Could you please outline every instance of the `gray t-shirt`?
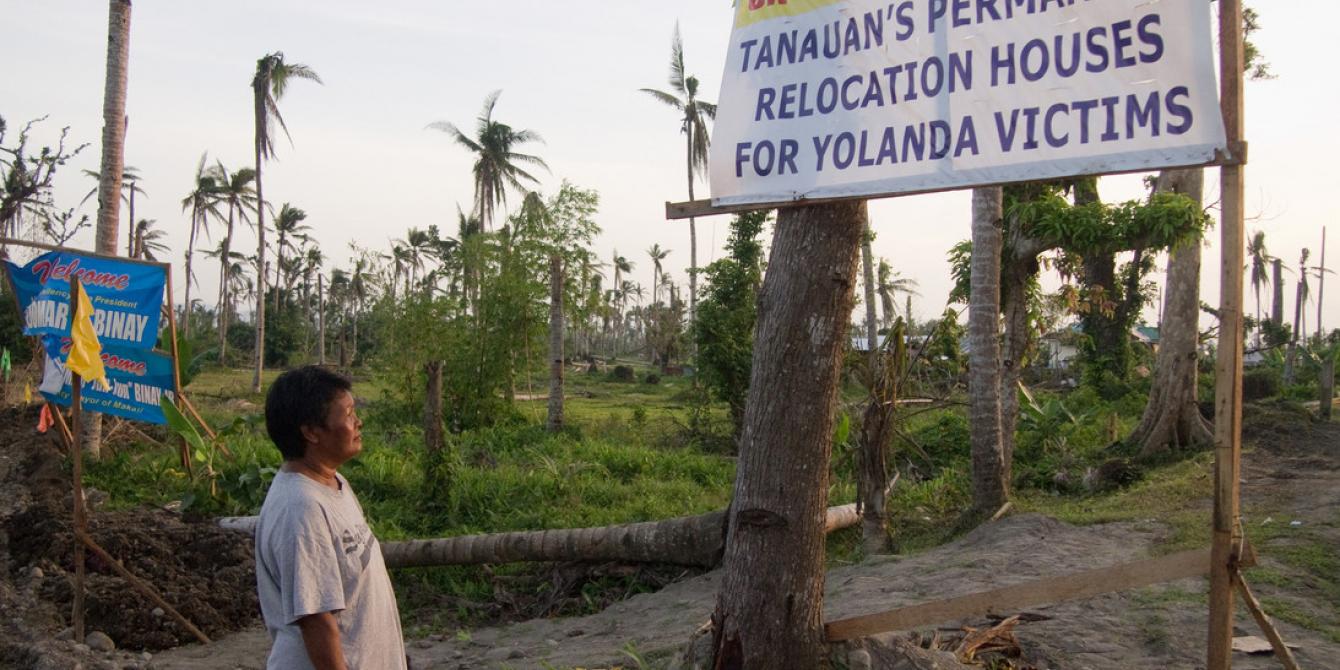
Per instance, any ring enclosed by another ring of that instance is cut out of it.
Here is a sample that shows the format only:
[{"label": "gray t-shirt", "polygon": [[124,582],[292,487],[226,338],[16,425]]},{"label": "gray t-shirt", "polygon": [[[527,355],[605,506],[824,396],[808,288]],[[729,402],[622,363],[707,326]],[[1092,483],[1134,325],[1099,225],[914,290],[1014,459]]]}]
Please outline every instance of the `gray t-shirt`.
[{"label": "gray t-shirt", "polygon": [[265,623],[273,643],[267,667],[272,670],[307,670],[312,668],[297,621],[308,615],[329,612],[335,613],[347,666],[352,670],[407,670],[397,605],[379,544],[367,526],[361,507],[347,481],[337,474],[338,492],[298,473],[277,472],[263,504],[256,529],[256,569],[259,597]]}]

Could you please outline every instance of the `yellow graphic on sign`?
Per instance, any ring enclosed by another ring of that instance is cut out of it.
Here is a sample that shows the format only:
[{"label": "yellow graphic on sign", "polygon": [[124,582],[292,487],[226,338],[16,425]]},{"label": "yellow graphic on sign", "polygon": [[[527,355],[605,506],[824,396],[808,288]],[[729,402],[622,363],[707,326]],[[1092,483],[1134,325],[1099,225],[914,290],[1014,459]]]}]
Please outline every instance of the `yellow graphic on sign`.
[{"label": "yellow graphic on sign", "polygon": [[734,26],[737,30],[760,21],[781,17],[797,16],[817,9],[840,3],[847,0],[737,0],[737,11]]}]

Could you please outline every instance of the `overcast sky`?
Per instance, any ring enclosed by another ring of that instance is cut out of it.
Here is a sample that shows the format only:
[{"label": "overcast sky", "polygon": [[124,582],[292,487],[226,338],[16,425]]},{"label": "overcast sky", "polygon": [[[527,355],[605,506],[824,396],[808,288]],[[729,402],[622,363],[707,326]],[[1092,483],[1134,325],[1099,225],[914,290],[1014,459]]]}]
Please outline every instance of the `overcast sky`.
[{"label": "overcast sky", "polygon": [[[550,164],[541,189],[551,193],[563,179],[601,193],[599,253],[607,259],[615,248],[635,262],[635,278],[649,285],[652,271],[644,250],[656,243],[673,250],[666,267],[681,282],[690,256],[687,223],[663,221],[664,201],[687,199],[677,113],[636,90],[642,87],[665,88],[672,30],[680,22],[689,72],[701,78],[704,98],[716,101],[733,16],[726,0],[515,2],[415,0],[236,0],[228,2],[137,0],[132,21],[126,163],[139,168],[148,197],[138,199],[136,217],[154,219],[170,233],[173,263],[182,261],[188,220],[179,203],[191,189],[196,164],[204,151],[233,170],[250,165],[252,133],[250,80],[258,57],[275,50],[320,72],[325,86],[296,81],[280,104],[294,142],[278,142],[278,160],[266,165],[266,199],[303,208],[328,258],[341,266],[349,256],[349,242],[382,250],[409,228],[437,224],[454,234],[456,207],[471,207],[470,155],[426,124],[442,119],[470,129],[488,92],[503,90],[494,118],[541,134],[547,143],[529,148]],[[1335,172],[1325,157],[1340,154],[1340,138],[1322,123],[1340,107],[1340,87],[1323,50],[1340,18],[1337,3],[1257,2],[1263,29],[1256,39],[1279,78],[1247,85],[1247,138],[1251,146],[1247,182],[1248,231],[1265,230],[1270,251],[1293,267],[1303,246],[1318,250],[1322,228],[1340,213]],[[14,132],[26,120],[50,114],[34,139],[52,142],[62,125],[89,148],[57,178],[56,203],[74,208],[93,183],[78,170],[98,168],[108,3],[94,0],[0,0],[6,36],[0,43],[0,111]],[[969,197],[957,192],[872,203],[877,254],[922,285],[913,310],[924,318],[942,310],[949,286],[945,251],[969,233]],[[729,224],[721,217],[699,220],[700,265],[720,255]],[[1141,197],[1139,177],[1106,178],[1099,187],[1107,200]],[[1202,285],[1206,301],[1218,302],[1218,243],[1209,244]],[[1327,326],[1340,327],[1340,281],[1326,295]],[[213,296],[217,268],[208,260],[198,272],[205,296]],[[1217,173],[1207,175],[1207,201],[1218,200]],[[1340,247],[1333,243],[1328,265],[1340,265]],[[75,243],[91,247],[91,232]],[[248,231],[240,245],[255,247]],[[92,201],[81,211],[96,216]],[[1248,289],[1247,310],[1256,308]]]}]

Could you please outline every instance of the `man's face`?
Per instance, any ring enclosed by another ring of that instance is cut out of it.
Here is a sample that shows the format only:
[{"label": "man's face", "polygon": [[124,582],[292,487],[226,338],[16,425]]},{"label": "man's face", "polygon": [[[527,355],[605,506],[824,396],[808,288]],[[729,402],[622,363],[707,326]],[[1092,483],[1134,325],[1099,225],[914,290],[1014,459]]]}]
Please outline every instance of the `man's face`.
[{"label": "man's face", "polygon": [[304,433],[308,440],[308,455],[337,466],[357,456],[362,450],[361,430],[362,422],[357,416],[353,396],[347,391],[341,391],[330,404],[323,426],[312,427],[304,429]]}]

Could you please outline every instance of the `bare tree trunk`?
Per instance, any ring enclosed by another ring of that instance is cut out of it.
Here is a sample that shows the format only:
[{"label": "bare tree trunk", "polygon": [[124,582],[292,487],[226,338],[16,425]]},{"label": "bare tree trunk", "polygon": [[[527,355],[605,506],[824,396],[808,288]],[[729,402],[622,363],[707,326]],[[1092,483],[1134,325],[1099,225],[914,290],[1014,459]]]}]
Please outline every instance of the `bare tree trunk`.
[{"label": "bare tree trunk", "polygon": [[325,315],[324,300],[324,275],[318,273],[318,362],[321,366],[326,364],[326,353],[325,349],[326,341]]},{"label": "bare tree trunk", "polygon": [[970,417],[973,495],[974,508],[979,512],[993,512],[1006,502],[1008,494],[1002,439],[1000,372],[1001,368],[1000,337],[1000,263],[1002,243],[1002,191],[1000,187],[974,188],[973,197],[969,320],[970,362]]},{"label": "bare tree trunk", "polygon": [[1277,328],[1282,327],[1283,323],[1284,305],[1284,287],[1282,277],[1282,259],[1276,258],[1272,262],[1273,270],[1273,295],[1271,315],[1271,320]]},{"label": "bare tree trunk", "polygon": [[550,259],[550,331],[549,335],[550,357],[550,381],[546,429],[551,432],[556,432],[562,429],[564,421],[564,388],[563,339],[564,328],[563,307],[563,291],[564,273],[562,259],[556,254],[551,254]]},{"label": "bare tree trunk", "polygon": [[1325,255],[1326,230],[1323,226],[1318,273],[1317,311],[1316,330],[1316,336],[1319,341],[1323,336],[1323,326],[1322,322],[1324,289],[1324,281],[1326,272]]},{"label": "bare tree trunk", "polygon": [[1293,384],[1295,379],[1295,365],[1298,345],[1301,329],[1301,320],[1303,312],[1304,294],[1304,280],[1302,274],[1306,269],[1299,267],[1300,278],[1297,284],[1296,293],[1295,316],[1293,324],[1293,328],[1288,346],[1283,374],[1283,381],[1285,385]]},{"label": "bare tree trunk", "polygon": [[[99,186],[99,206],[95,240],[95,252],[114,255],[117,251],[120,199],[124,169],[125,113],[127,91],[132,0],[109,0],[108,39],[104,95],[102,147]],[[92,411],[85,413],[81,442],[84,452],[95,461],[101,457],[102,415]]]},{"label": "bare tree trunk", "polygon": [[[1170,252],[1167,275],[1166,301],[1160,327],[1160,341],[1149,398],[1140,423],[1127,441],[1141,445],[1141,454],[1145,456],[1197,445],[1210,445],[1213,441],[1212,425],[1201,415],[1198,405],[1197,381],[1199,296],[1202,239],[1198,237]],[[1180,193],[1194,200],[1199,206],[1202,202],[1204,174],[1202,169],[1161,171],[1154,191]]]},{"label": "bare tree trunk", "polygon": [[425,447],[429,453],[440,452],[445,446],[442,398],[442,378],[443,362],[439,360],[430,360],[425,365],[426,381],[424,419],[424,431]]},{"label": "bare tree trunk", "polygon": [[1002,348],[1000,387],[1003,479],[1008,483],[1012,481],[1012,464],[1019,411],[1020,385],[1026,356],[1033,343],[1033,334],[1029,321],[1028,288],[1041,271],[1037,256],[1046,250],[1044,244],[1026,236],[1014,219],[1004,222],[1009,228],[1010,245],[1002,253],[1002,306],[1004,314],[1004,334]]},{"label": "bare tree trunk", "polygon": [[862,238],[861,255],[864,289],[865,319],[867,346],[867,358],[872,371],[878,360],[878,332],[876,311],[872,244],[873,234],[867,222]]},{"label": "bare tree trunk", "polygon": [[868,352],[869,399],[862,418],[858,475],[858,498],[862,512],[862,539],[865,555],[872,555],[885,552],[889,544],[885,511],[885,483],[888,477],[886,448],[891,438],[894,390],[884,379],[884,370],[881,360],[877,329],[876,296],[872,246],[873,234],[868,223],[862,237],[861,256],[864,290],[866,335]]},{"label": "bare tree trunk", "polygon": [[835,407],[848,321],[853,306],[857,256],[867,217],[864,201],[782,209],[776,226],[768,270],[761,289],[751,377],[729,523],[723,580],[713,618],[717,669],[757,668],[810,670],[819,667],[823,648],[822,609],[824,578],[824,519]]}]

